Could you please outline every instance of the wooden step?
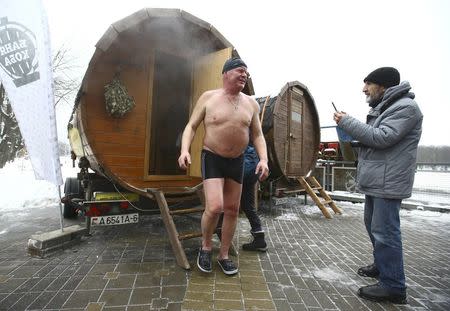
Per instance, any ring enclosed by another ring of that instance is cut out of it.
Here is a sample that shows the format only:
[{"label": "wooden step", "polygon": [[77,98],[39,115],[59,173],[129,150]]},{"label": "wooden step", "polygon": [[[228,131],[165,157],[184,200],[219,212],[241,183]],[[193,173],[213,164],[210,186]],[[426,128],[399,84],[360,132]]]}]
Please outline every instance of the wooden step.
[{"label": "wooden step", "polygon": [[313,175],[308,177],[303,177],[297,178],[300,183],[305,189],[310,196],[322,212],[326,218],[332,218],[332,217],[324,205],[329,205],[336,214],[342,214],[342,212],[336,205],[320,184]]},{"label": "wooden step", "polygon": [[296,190],[287,190],[283,191],[283,194],[290,194],[302,192],[306,191],[303,189],[298,189]]},{"label": "wooden step", "polygon": [[189,232],[187,233],[179,234],[178,237],[179,241],[197,237],[201,237],[202,236],[202,232]]},{"label": "wooden step", "polygon": [[193,213],[202,212],[204,211],[204,208],[202,207],[195,207],[197,208],[180,209],[174,210],[170,210],[169,213],[171,215],[180,215]]},{"label": "wooden step", "polygon": [[177,203],[194,200],[194,199],[198,199],[198,195],[187,195],[183,197],[167,197],[166,200],[169,203]]}]

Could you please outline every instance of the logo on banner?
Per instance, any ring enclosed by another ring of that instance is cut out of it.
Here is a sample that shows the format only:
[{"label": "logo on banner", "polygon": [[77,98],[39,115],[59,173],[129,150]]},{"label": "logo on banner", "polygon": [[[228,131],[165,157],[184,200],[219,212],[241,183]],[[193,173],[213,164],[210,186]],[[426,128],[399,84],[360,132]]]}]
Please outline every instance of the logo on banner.
[{"label": "logo on banner", "polygon": [[36,53],[36,39],[34,33],[21,24],[13,22],[9,22],[7,17],[2,17],[0,20],[0,65],[3,69],[13,80],[16,87],[20,87],[40,79],[40,75],[38,69],[38,61]]}]

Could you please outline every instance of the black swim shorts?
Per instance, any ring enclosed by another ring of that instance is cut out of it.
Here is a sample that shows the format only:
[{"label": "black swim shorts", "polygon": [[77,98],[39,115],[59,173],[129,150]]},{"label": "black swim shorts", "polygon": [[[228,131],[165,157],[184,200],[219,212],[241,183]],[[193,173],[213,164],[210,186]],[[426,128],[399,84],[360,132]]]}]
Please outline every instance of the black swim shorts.
[{"label": "black swim shorts", "polygon": [[216,154],[210,151],[203,149],[201,156],[201,163],[202,175],[203,179],[216,178],[230,178],[242,185],[243,178],[244,166],[244,156],[243,154],[236,158],[226,158]]}]

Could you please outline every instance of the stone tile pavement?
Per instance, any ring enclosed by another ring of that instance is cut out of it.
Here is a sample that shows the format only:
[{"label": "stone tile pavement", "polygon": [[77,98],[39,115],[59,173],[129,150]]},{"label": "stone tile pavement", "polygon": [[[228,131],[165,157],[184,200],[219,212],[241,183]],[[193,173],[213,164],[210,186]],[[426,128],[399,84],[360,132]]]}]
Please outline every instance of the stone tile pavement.
[{"label": "stone tile pavement", "polygon": [[[240,273],[232,277],[225,276],[215,262],[211,275],[202,273],[194,266],[200,239],[196,238],[182,242],[193,269],[189,271],[177,267],[160,215],[143,216],[138,225],[94,228],[92,235],[77,245],[42,259],[29,257],[26,250],[28,231],[7,238],[0,234],[0,310],[450,310],[450,223],[448,215],[422,212],[422,216],[410,211],[402,211],[402,226],[409,305],[378,304],[360,299],[356,294],[357,287],[375,282],[358,276],[355,272],[358,267],[371,261],[370,246],[362,221],[362,204],[338,203],[345,213],[330,220],[324,218],[317,207],[303,204],[301,199],[291,198],[287,204],[270,208],[264,205],[260,210],[265,227],[269,248],[267,253],[240,252],[234,259],[239,263]],[[235,238],[235,245],[242,245],[249,237],[249,226],[245,216],[241,216]],[[179,229],[191,229],[199,225],[198,217],[190,216],[175,220]],[[29,219],[28,230],[44,231],[43,218]],[[57,224],[58,220],[55,214],[56,219],[47,219],[48,223]],[[217,254],[218,240],[215,244]]]}]

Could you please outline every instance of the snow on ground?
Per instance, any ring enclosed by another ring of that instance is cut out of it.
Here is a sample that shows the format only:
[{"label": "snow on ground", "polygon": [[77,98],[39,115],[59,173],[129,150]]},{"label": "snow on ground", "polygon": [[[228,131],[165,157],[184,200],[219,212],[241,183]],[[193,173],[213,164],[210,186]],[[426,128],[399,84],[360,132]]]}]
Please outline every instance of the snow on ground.
[{"label": "snow on ground", "polygon": [[278,220],[291,221],[298,220],[298,216],[296,214],[292,213],[286,213],[284,214],[279,216],[274,219]]},{"label": "snow on ground", "polygon": [[[402,220],[401,220],[403,225],[408,219],[419,219],[426,222],[429,221],[437,222],[441,222],[445,223],[450,222],[450,213],[444,213],[435,211],[425,210],[419,205],[416,210],[405,209],[401,209],[400,213]],[[364,203],[356,203],[345,201],[339,201],[335,203],[344,210],[343,216],[345,217],[345,211],[355,209],[360,210],[364,208]],[[313,212],[314,208],[318,210],[317,206],[310,206],[310,210],[309,208],[308,211]]]},{"label": "snow on ground", "polygon": [[320,279],[326,281],[337,284],[340,284],[344,286],[348,286],[356,283],[355,282],[354,280],[353,280],[337,267],[335,266],[330,266],[328,267],[315,269],[312,273],[316,279]]},{"label": "snow on ground", "polygon": [[[0,169],[0,187],[1,197],[0,214],[4,212],[19,211],[34,208],[43,208],[52,205],[59,205],[59,199],[58,188],[53,184],[49,182],[41,180],[36,180],[30,161],[25,158],[21,158],[6,164],[4,168]],[[79,168],[72,168],[72,160],[68,157],[61,157],[63,180],[67,177],[76,177]],[[62,184],[61,189],[62,196],[64,194],[64,187]]]}]

